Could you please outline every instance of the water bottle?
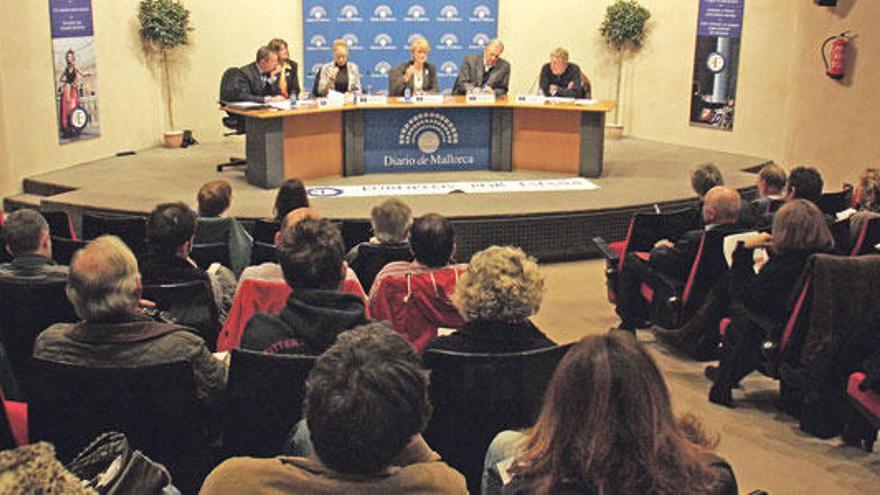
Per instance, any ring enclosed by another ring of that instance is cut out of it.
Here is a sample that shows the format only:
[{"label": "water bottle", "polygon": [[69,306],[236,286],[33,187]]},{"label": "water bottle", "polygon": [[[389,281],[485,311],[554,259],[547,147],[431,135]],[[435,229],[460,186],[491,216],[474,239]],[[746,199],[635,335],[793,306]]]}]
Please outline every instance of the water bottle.
[{"label": "water bottle", "polygon": [[404,95],[405,100],[410,100],[412,96],[412,89],[408,84],[405,88]]}]

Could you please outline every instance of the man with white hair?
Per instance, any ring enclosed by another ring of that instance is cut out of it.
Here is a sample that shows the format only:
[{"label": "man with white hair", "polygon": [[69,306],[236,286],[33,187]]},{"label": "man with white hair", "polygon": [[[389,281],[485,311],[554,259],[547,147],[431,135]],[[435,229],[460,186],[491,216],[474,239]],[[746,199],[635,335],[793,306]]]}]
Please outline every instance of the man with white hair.
[{"label": "man with white hair", "polygon": [[475,91],[494,92],[496,97],[505,96],[508,91],[511,68],[509,63],[500,57],[505,47],[499,39],[492,39],[486,45],[482,54],[474,54],[465,56],[460,69],[452,91],[453,95],[463,95]]},{"label": "man with white hair", "polygon": [[582,71],[578,65],[569,62],[569,52],[564,48],[560,47],[553,50],[550,54],[550,62],[543,66],[540,73],[540,87],[543,95],[550,97],[565,97],[582,98],[586,96],[583,84]]},{"label": "man with white hair", "polygon": [[71,263],[67,288],[67,295],[81,321],[75,324],[61,323],[51,326],[38,336],[34,349],[34,357],[46,361],[90,367],[143,367],[188,360],[192,366],[197,398],[205,402],[214,402],[225,387],[227,371],[226,366],[211,355],[202,339],[194,331],[179,325],[158,322],[144,315],[139,308],[141,292],[141,277],[135,257],[126,245],[115,236],[101,236],[76,253]]}]

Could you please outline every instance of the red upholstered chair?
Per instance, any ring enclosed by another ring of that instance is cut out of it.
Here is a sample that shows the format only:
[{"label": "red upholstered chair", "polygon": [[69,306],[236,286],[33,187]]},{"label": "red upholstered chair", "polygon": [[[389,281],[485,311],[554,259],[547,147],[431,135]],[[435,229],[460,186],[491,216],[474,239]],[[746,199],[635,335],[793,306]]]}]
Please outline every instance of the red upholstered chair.
[{"label": "red upholstered chair", "polygon": [[[248,278],[243,280],[235,295],[225,322],[217,341],[217,351],[221,352],[239,348],[242,334],[249,319],[258,312],[277,314],[284,308],[291,291],[286,282],[261,280]],[[347,277],[343,283],[342,291],[358,295],[367,305],[367,297],[359,281],[352,277]]]},{"label": "red upholstered chair", "polygon": [[77,238],[71,220],[66,212],[61,210],[55,210],[51,211],[42,211],[40,212],[47,221],[50,228],[50,232],[53,237],[76,240]]},{"label": "red upholstered chair", "polygon": [[444,268],[425,273],[383,277],[375,282],[373,296],[370,301],[370,313],[373,319],[389,321],[397,332],[403,335],[413,346],[419,354],[436,335],[438,327],[451,328],[459,328],[464,324],[464,320],[449,299],[455,289],[459,276],[466,270],[465,266]]},{"label": "red upholstered chair", "polygon": [[850,375],[847,384],[847,394],[849,401],[854,407],[865,419],[869,425],[869,429],[874,430],[862,433],[862,436],[867,437],[863,443],[863,447],[870,452],[876,439],[877,429],[880,428],[880,394],[867,386],[865,373],[857,372]]},{"label": "red upholstered chair", "polygon": [[863,222],[856,240],[851,248],[850,256],[857,256],[871,254],[877,254],[877,250],[875,247],[880,241],[880,218],[872,218]]},{"label": "red upholstered chair", "polygon": [[26,402],[9,401],[5,399],[2,389],[0,389],[0,403],[2,403],[2,407],[0,407],[0,449],[4,450],[28,444],[28,406]]}]

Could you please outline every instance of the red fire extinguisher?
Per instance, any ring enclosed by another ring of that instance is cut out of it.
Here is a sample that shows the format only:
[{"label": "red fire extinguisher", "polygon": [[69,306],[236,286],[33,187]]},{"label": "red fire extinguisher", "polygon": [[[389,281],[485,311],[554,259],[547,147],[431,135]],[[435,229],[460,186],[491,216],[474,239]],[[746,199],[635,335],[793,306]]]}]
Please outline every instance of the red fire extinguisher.
[{"label": "red fire extinguisher", "polygon": [[[821,51],[826,70],[826,75],[831,78],[837,80],[842,79],[845,75],[846,53],[850,37],[848,36],[850,31],[846,31],[838,35],[832,36],[825,40],[821,47]],[[826,46],[833,41],[830,51],[830,57],[826,55]]]}]

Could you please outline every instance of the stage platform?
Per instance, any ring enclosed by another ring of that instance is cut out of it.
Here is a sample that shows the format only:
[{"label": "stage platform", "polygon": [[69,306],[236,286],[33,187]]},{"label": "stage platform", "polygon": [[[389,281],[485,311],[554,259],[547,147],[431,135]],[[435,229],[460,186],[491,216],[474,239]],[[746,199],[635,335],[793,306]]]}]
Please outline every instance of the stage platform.
[{"label": "stage platform", "polygon": [[[754,196],[755,173],[768,159],[629,138],[606,141],[604,175],[593,180],[601,189],[582,191],[461,194],[403,197],[417,215],[435,211],[453,219],[457,232],[459,259],[467,259],[473,253],[491,244],[514,244],[543,260],[579,258],[595,254],[590,238],[600,235],[610,241],[623,238],[632,212],[652,210],[655,204],[666,210],[682,207],[696,201],[689,184],[688,172],[698,164],[713,162],[721,169],[727,184],[740,190],[747,197]],[[145,215],[159,202],[183,201],[194,206],[197,190],[206,181],[223,178],[234,186],[231,214],[245,220],[270,217],[276,190],[257,188],[246,183],[243,168],[231,168],[218,174],[215,165],[245,153],[242,138],[229,138],[228,142],[196,145],[186,149],[149,148],[130,156],[107,158],[24,179],[24,194],[4,199],[4,210],[36,206],[49,210],[62,209],[69,212],[77,229],[83,211]],[[463,173],[379,174],[351,177],[331,177],[310,181],[306,186],[543,179],[568,177],[550,173],[467,172]],[[384,197],[313,198],[313,205],[324,217],[340,221],[348,244],[369,236],[369,210]]]}]

